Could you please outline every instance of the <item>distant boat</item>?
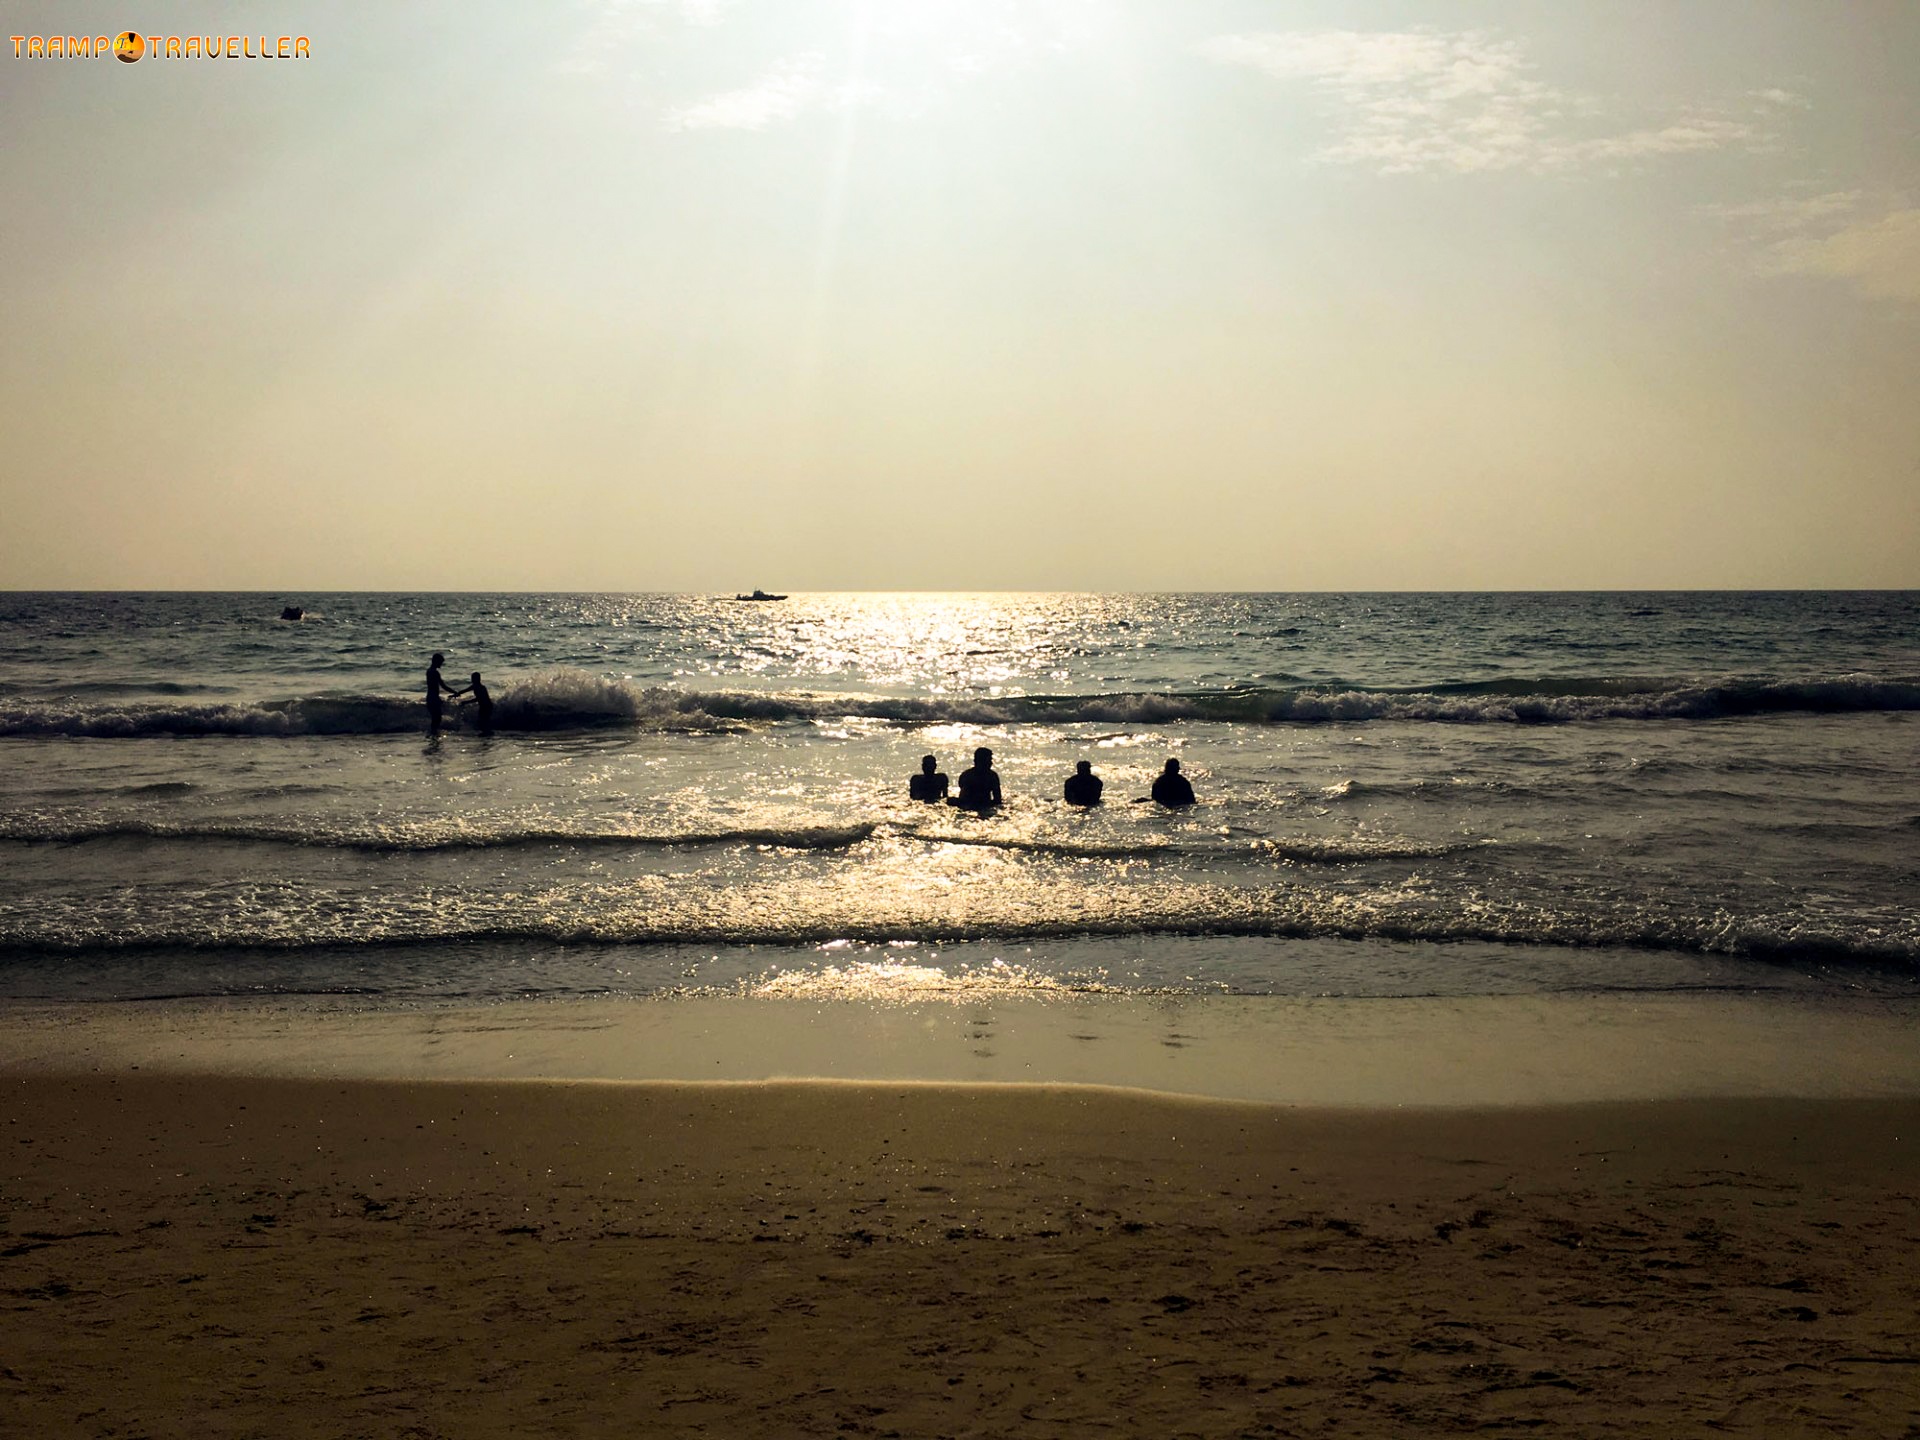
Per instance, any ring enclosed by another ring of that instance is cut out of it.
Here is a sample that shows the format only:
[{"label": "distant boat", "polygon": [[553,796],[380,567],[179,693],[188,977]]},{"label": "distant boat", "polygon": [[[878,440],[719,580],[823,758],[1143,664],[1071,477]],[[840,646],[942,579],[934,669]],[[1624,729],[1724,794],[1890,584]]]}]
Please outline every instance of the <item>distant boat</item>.
[{"label": "distant boat", "polygon": [[789,597],[785,594],[768,593],[756,588],[751,594],[736,594],[735,599],[739,601],[783,601]]},{"label": "distant boat", "polygon": [[281,612],[280,619],[284,621],[301,621],[304,617],[304,611],[302,607],[294,606],[286,606]]}]

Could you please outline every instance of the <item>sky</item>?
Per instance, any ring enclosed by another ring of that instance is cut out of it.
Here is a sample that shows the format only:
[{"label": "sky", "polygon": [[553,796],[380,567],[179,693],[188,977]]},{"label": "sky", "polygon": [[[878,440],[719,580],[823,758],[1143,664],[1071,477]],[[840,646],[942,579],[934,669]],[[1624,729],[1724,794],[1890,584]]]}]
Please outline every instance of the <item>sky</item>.
[{"label": "sky", "polygon": [[[0,4],[0,588],[688,590],[1305,590],[1920,586],[1920,7],[1909,0],[1457,0],[607,0],[207,4]],[[118,31],[309,38],[308,59],[15,58],[8,37]]]}]

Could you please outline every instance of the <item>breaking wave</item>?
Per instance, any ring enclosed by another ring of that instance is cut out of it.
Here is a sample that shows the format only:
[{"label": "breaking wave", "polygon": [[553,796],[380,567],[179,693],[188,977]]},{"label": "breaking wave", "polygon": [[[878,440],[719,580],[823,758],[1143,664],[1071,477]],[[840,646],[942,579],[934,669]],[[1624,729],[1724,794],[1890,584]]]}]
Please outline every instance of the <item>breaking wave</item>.
[{"label": "breaking wave", "polygon": [[[328,828],[323,822],[299,825],[217,820],[176,821],[131,817],[90,820],[58,815],[0,814],[0,843],[79,844],[125,840],[196,844],[261,844],[372,852],[446,852],[550,847],[625,848],[710,847],[740,845],[792,850],[829,851],[854,848],[882,830],[911,841],[1087,859],[1144,858],[1191,849],[1162,837],[1112,841],[1013,833],[973,833],[950,827],[862,822],[650,830],[514,824],[499,825],[455,819],[390,822]],[[1257,854],[1300,863],[1337,865],[1372,861],[1439,857],[1462,847],[1390,837],[1302,837],[1243,841]]]},{"label": "breaking wave", "polygon": [[29,913],[0,914],[0,952],[81,954],[160,949],[299,952],[348,946],[538,944],[569,946],[821,946],[835,942],[894,943],[905,937],[923,944],[1165,936],[1485,943],[1581,950],[1621,949],[1676,952],[1775,963],[1889,969],[1910,976],[1920,971],[1920,929],[1813,919],[1787,911],[1737,916],[1656,906],[1549,907],[1507,902],[1433,907],[1404,903],[1387,894],[1365,896],[1175,883],[1089,893],[1035,892],[959,913],[906,900],[870,907],[846,904],[841,895],[785,891],[775,905],[724,892],[693,898],[663,882],[631,882],[617,890],[564,886],[506,907],[495,897],[458,886],[343,907],[309,888],[248,886],[230,893],[215,889],[157,908],[123,895],[59,901]]},{"label": "breaking wave", "polygon": [[[1409,690],[1353,688],[1333,685],[1181,692],[931,698],[687,690],[635,685],[566,668],[539,672],[502,687],[494,709],[497,731],[533,733],[615,728],[697,732],[734,731],[757,725],[864,718],[908,726],[931,724],[1095,723],[1149,725],[1202,721],[1292,725],[1390,720],[1463,724],[1548,724],[1607,721],[1713,720],[1790,713],[1894,712],[1920,710],[1920,678],[1856,675],[1795,679],[1533,678],[1464,683]],[[394,695],[324,695],[256,703],[203,701],[0,701],[0,737],[300,736],[400,734],[424,730],[423,705]],[[450,728],[471,727],[471,716],[450,710]]]},{"label": "breaking wave", "polygon": [[413,852],[505,849],[554,845],[628,847],[754,845],[782,849],[827,850],[847,848],[867,839],[877,828],[876,823],[672,831],[632,831],[526,826],[491,829],[454,820],[388,824],[330,831],[311,824],[299,826],[210,821],[183,823],[138,818],[93,822],[0,815],[0,841],[68,844],[126,839],[216,843],[237,842],[383,852]]}]

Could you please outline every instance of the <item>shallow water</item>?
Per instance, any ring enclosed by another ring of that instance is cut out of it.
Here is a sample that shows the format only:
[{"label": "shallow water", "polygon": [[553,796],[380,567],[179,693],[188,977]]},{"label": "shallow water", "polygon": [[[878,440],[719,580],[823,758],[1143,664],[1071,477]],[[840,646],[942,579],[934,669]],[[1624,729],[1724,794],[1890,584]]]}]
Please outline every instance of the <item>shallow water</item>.
[{"label": "shallow water", "polygon": [[[1129,596],[797,596],[780,605],[662,596],[7,595],[0,598],[0,995],[75,998],[321,991],[388,1000],[798,986],[869,995],[969,987],[1361,995],[1696,988],[1905,991],[1915,983],[1920,927],[1911,899],[1920,867],[1920,602],[1910,592],[1834,594]],[[905,777],[930,750],[956,775],[976,745],[992,746],[1009,803],[986,819],[905,800]],[[427,652],[438,648],[454,683],[478,666],[497,702],[496,733],[427,737],[419,690]],[[1134,803],[1168,755],[1180,757],[1201,798],[1187,813]],[[1108,804],[1085,813],[1059,803],[1060,782],[1083,757],[1106,779]]]}]

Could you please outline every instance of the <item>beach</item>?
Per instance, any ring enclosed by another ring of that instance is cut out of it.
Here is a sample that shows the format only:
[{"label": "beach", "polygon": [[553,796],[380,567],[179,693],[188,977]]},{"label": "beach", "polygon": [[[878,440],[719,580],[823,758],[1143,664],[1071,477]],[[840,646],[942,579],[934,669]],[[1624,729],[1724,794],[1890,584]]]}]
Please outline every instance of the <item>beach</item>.
[{"label": "beach", "polygon": [[[0,968],[0,1433],[9,1436],[1384,1436],[1539,1429],[1561,1434],[1919,1434],[1920,928],[1912,903],[1918,706],[1910,593],[1580,595],[801,595],[767,606],[699,596],[303,595],[297,622],[262,595],[16,595],[0,601]],[[434,651],[493,686],[493,733],[457,717],[433,734],[412,678]],[[1006,798],[986,816],[911,801],[905,777],[989,750]],[[1194,783],[1196,805],[1134,804],[1173,757]],[[1102,807],[1067,806],[1060,787],[1083,758],[1107,784]]]},{"label": "beach", "polygon": [[[1907,1077],[1845,1073],[1824,1098],[1793,1080],[1713,1096],[1652,1074],[1626,1099],[1501,1104],[1458,1088],[1456,1104],[1231,1101],[1111,1085],[836,1079],[541,1079],[499,1063],[529,1045],[541,1071],[598,1006],[531,1009],[417,1017],[411,1024],[249,1010],[134,1016],[112,1007],[6,1015],[4,1291],[11,1316],[0,1433],[12,1435],[1383,1435],[1542,1428],[1565,1434],[1905,1434],[1920,1418],[1913,1316],[1920,1307],[1920,1092]],[[1086,1018],[1001,1015],[1008,1055],[1050,1055]],[[724,1072],[745,1075],[764,1024],[743,1015],[659,1069],[730,1051]],[[835,1052],[882,1056],[894,1042],[867,1007],[826,1009]],[[1189,1048],[1231,1059],[1235,1019],[1188,1009]],[[1612,1047],[1620,1026],[1564,1023],[1545,1025],[1566,1051]],[[1705,1008],[1698,1031],[1711,1051],[1756,1023]],[[1848,1017],[1869,1050],[1907,1018]],[[1394,1083],[1413,1086],[1429,1056],[1413,1052]],[[275,1035],[313,1033],[273,1062]]]}]

